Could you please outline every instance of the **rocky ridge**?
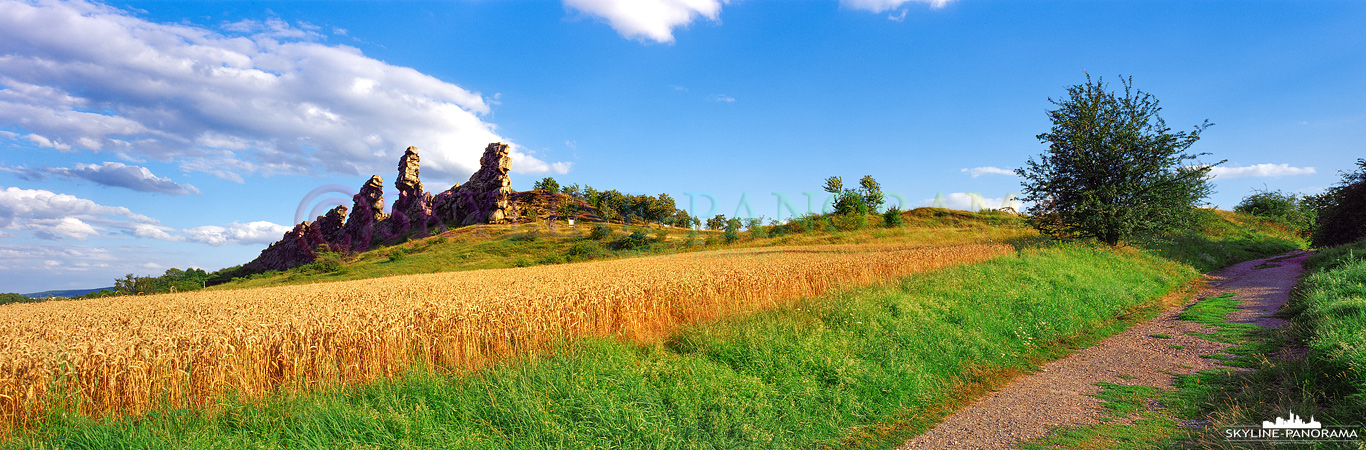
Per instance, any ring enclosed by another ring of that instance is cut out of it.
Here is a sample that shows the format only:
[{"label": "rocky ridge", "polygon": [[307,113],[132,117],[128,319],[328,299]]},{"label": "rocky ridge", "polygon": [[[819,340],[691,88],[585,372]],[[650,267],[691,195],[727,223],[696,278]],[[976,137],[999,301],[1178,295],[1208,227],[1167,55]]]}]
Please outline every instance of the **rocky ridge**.
[{"label": "rocky ridge", "polygon": [[364,251],[381,242],[394,240],[414,232],[425,235],[433,228],[479,224],[506,224],[510,215],[511,182],[508,173],[511,166],[510,147],[502,143],[490,143],[480,159],[480,167],[466,183],[456,185],[436,195],[424,191],[419,175],[420,158],[417,147],[409,147],[400,159],[395,186],[398,190],[398,197],[389,213],[384,212],[383,178],[374,174],[353,197],[353,207],[338,206],[312,221],[299,223],[278,241],[269,245],[257,258],[242,267],[251,271],[284,270],[313,262],[319,249],[342,253]]}]

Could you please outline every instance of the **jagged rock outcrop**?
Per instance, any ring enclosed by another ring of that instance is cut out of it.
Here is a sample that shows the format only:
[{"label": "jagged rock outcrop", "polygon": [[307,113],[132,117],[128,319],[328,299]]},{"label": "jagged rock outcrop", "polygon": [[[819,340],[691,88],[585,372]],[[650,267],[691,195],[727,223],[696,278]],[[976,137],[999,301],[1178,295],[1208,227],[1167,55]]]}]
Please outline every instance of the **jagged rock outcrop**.
[{"label": "jagged rock outcrop", "polygon": [[511,166],[510,149],[508,145],[501,143],[491,143],[486,148],[480,162],[480,169],[464,184],[457,185],[449,190],[441,193],[434,198],[434,213],[443,220],[461,225],[508,223],[511,191],[511,182],[508,176]]},{"label": "jagged rock outcrop", "polygon": [[353,196],[353,207],[343,226],[341,245],[347,250],[362,251],[370,247],[374,241],[381,226],[381,222],[389,216],[383,212],[385,204],[383,197],[383,180],[379,175],[374,175],[363,185],[358,193]]},{"label": "jagged rock outcrop", "polygon": [[398,190],[398,197],[393,206],[389,226],[391,235],[401,235],[413,229],[425,229],[434,222],[433,211],[433,196],[423,191],[423,187],[419,175],[419,167],[420,159],[417,147],[409,147],[401,158],[398,167],[398,176],[395,181],[395,186]]},{"label": "jagged rock outcrop", "polygon": [[304,222],[296,225],[292,230],[285,233],[283,238],[264,249],[259,257],[245,265],[244,268],[254,272],[260,272],[270,270],[283,270],[299,266],[315,260],[316,256],[315,248],[319,245],[328,245],[319,229],[311,222]]},{"label": "jagged rock outcrop", "polygon": [[480,160],[480,168],[465,184],[458,184],[436,196],[424,191],[419,175],[420,158],[416,147],[409,147],[400,159],[395,187],[400,191],[390,214],[384,214],[383,179],[377,175],[371,177],[353,198],[353,207],[338,206],[312,221],[298,224],[279,241],[270,245],[254,260],[243,266],[251,271],[284,270],[314,261],[319,246],[325,246],[332,251],[345,253],[363,251],[378,243],[398,239],[416,231],[426,234],[431,227],[441,224],[460,225],[507,223],[511,216],[511,181],[508,175],[511,165],[509,145],[491,142],[486,148]]},{"label": "jagged rock outcrop", "polygon": [[[332,244],[339,243],[344,233],[344,227],[348,210],[346,206],[339,205],[329,211],[324,215],[317,218],[314,223],[325,241]],[[335,247],[333,251],[339,251]]]}]

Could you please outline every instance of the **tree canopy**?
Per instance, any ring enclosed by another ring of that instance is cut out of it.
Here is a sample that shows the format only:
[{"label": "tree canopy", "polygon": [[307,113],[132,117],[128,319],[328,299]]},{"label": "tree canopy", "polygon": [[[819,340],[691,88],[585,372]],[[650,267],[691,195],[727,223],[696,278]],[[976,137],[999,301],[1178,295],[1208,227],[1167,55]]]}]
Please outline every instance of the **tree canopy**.
[{"label": "tree canopy", "polygon": [[1312,238],[1312,243],[1316,246],[1333,246],[1351,243],[1366,238],[1366,159],[1357,159],[1358,170],[1350,173],[1344,173],[1340,183],[1315,199],[1318,207],[1318,222]]},{"label": "tree canopy", "polygon": [[1113,246],[1139,233],[1171,230],[1194,221],[1194,210],[1211,192],[1208,171],[1224,161],[1206,164],[1195,161],[1206,153],[1186,153],[1210,124],[1206,121],[1187,132],[1172,132],[1159,115],[1161,109],[1156,98],[1132,87],[1132,79],[1123,79],[1122,93],[1110,92],[1100,79],[1093,80],[1088,73],[1086,83],[1068,87],[1066,99],[1050,100],[1058,108],[1047,112],[1053,127],[1036,138],[1050,146],[1038,159],[1031,158],[1015,172],[1023,178],[1023,200],[1034,203],[1028,210],[1040,231],[1061,236],[1092,237]]}]

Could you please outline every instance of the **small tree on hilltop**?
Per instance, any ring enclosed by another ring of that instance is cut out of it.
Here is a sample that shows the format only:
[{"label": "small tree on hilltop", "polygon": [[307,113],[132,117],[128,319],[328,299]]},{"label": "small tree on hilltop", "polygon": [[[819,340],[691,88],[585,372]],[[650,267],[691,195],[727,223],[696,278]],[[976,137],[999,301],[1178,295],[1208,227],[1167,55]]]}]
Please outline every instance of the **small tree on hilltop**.
[{"label": "small tree on hilltop", "polygon": [[557,181],[551,177],[547,177],[534,183],[534,190],[540,191],[553,194],[560,192],[560,187]]},{"label": "small tree on hilltop", "polygon": [[1088,73],[1086,83],[1068,88],[1068,98],[1050,101],[1059,108],[1048,112],[1053,125],[1049,132],[1037,135],[1039,141],[1050,144],[1048,150],[1015,172],[1023,178],[1023,200],[1033,202],[1029,210],[1039,230],[1061,235],[1092,237],[1113,246],[1139,233],[1166,231],[1192,223],[1195,218],[1195,209],[1211,191],[1208,172],[1215,164],[1200,164],[1193,161],[1206,154],[1185,153],[1199,138],[1201,132],[1211,125],[1207,120],[1189,132],[1172,133],[1158,114],[1160,110],[1157,99],[1147,93],[1133,89],[1131,79],[1123,79],[1123,94],[1110,93],[1099,79],[1093,81]]},{"label": "small tree on hilltop", "polygon": [[843,191],[843,187],[841,178],[837,176],[832,176],[826,179],[824,187],[824,191],[833,194],[839,194]]},{"label": "small tree on hilltop", "polygon": [[866,175],[860,180],[860,184],[862,191],[862,196],[863,200],[867,206],[867,211],[876,212],[885,202],[885,198],[880,188],[880,184],[870,175]]}]

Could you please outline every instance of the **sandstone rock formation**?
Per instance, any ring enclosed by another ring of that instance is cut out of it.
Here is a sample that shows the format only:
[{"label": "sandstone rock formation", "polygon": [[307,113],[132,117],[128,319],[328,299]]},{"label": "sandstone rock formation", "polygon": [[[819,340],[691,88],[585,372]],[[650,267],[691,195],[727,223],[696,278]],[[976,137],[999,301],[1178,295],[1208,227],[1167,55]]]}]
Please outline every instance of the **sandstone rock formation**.
[{"label": "sandstone rock formation", "polygon": [[419,165],[420,159],[417,147],[409,147],[401,158],[398,167],[398,176],[395,182],[395,186],[398,190],[398,198],[395,202],[392,210],[389,227],[389,233],[393,235],[400,235],[414,229],[424,229],[433,223],[434,219],[432,210],[433,198],[431,194],[424,192],[419,176]]},{"label": "sandstone rock formation", "polygon": [[490,143],[480,159],[480,168],[469,180],[435,196],[424,191],[419,175],[420,158],[416,147],[409,147],[400,159],[395,187],[400,191],[390,214],[384,214],[383,179],[377,175],[371,177],[353,198],[353,207],[338,206],[312,221],[298,224],[278,241],[265,248],[259,257],[243,266],[251,271],[284,270],[313,262],[321,245],[331,251],[344,253],[364,251],[376,244],[399,239],[415,232],[425,235],[431,227],[443,224],[457,226],[479,224],[498,224],[508,222],[511,210],[510,149],[505,143]]},{"label": "sandstone rock formation", "polygon": [[508,174],[511,167],[510,149],[508,145],[500,143],[491,143],[485,150],[480,162],[480,168],[464,185],[458,185],[436,196],[433,201],[435,214],[444,220],[461,225],[507,223],[509,218],[508,211],[510,206],[511,184]]}]

